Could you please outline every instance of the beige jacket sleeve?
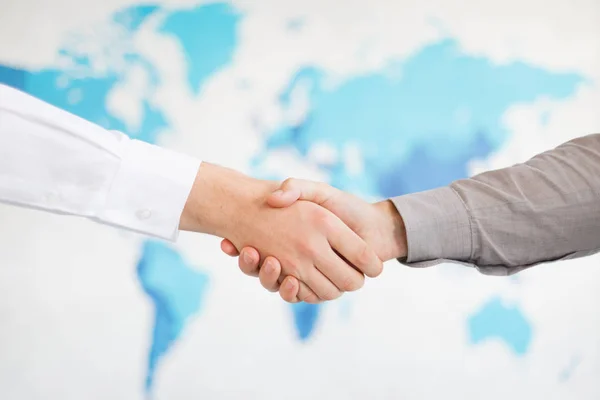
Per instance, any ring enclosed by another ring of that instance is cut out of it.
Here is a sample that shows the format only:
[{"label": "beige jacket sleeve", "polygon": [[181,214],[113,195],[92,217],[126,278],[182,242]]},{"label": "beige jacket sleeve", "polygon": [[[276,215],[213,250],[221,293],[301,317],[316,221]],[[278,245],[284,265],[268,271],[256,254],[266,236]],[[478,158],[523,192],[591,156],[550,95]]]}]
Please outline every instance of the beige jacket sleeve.
[{"label": "beige jacket sleeve", "polygon": [[485,274],[498,275],[509,275],[540,263],[590,255],[600,250],[600,133],[575,139],[534,157],[528,161],[511,167],[483,173],[470,178],[456,181],[446,187],[392,198],[406,225],[408,248],[407,258],[399,261],[412,267],[425,267],[445,262],[455,262],[473,266]]}]

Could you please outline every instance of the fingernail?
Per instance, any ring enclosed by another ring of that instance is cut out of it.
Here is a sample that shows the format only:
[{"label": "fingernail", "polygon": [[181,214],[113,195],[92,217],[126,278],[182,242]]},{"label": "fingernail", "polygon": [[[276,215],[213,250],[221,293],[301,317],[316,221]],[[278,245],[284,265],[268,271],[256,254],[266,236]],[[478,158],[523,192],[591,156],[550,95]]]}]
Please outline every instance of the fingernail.
[{"label": "fingernail", "polygon": [[267,273],[273,272],[274,271],[274,267],[272,262],[270,260],[266,260],[268,261],[265,261],[264,267]]},{"label": "fingernail", "polygon": [[288,280],[286,284],[286,289],[291,290],[294,288],[294,284],[292,280]]},{"label": "fingernail", "polygon": [[280,189],[279,189],[274,192],[273,193],[274,196],[281,196],[283,193],[284,192]]},{"label": "fingernail", "polygon": [[253,262],[253,258],[246,252],[244,252],[243,257],[244,262],[250,264]]}]

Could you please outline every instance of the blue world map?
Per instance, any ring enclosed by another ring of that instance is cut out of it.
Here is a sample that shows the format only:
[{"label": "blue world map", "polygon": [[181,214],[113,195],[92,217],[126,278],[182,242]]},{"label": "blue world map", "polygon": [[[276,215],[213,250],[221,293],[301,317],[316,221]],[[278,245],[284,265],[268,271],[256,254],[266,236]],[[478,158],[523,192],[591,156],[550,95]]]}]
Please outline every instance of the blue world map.
[{"label": "blue world map", "polygon": [[[333,86],[327,72],[315,66],[307,66],[298,70],[281,89],[279,101],[283,110],[291,107],[294,91],[303,89],[307,90],[309,107],[303,119],[295,124],[284,124],[268,134],[262,149],[254,156],[252,167],[258,177],[261,166],[272,152],[289,148],[307,159],[315,145],[326,145],[342,153],[349,145],[360,148],[364,168],[358,172],[339,160],[320,165],[327,173],[333,186],[358,194],[384,198],[433,188],[467,176],[470,160],[486,158],[507,141],[510,133],[502,126],[501,117],[512,105],[531,102],[541,97],[560,99],[571,96],[583,79],[575,74],[555,73],[519,62],[497,65],[489,60],[464,54],[456,42],[446,39],[423,48],[409,58],[392,63],[384,70],[347,79]],[[191,265],[172,247],[158,240],[143,243],[137,268],[140,285],[154,306],[155,315],[148,358],[146,388],[150,391],[161,359],[177,341],[190,319],[196,317],[203,308],[209,281],[208,274]],[[155,144],[161,131],[170,124],[169,116],[143,99],[143,122],[134,130],[106,108],[108,94],[124,78],[122,70],[109,70],[103,76],[74,74],[72,70],[51,68],[34,70],[0,64],[0,81],[109,129],[123,131],[133,138]],[[201,96],[205,82],[232,62],[239,40],[239,26],[244,16],[227,3],[215,3],[179,11],[169,11],[158,28],[160,34],[176,37],[184,52],[187,65],[187,83],[195,96]],[[517,356],[525,356],[533,339],[534,330],[517,304],[507,304],[498,297],[492,298],[465,321],[470,343],[476,344],[489,340],[498,340]],[[319,322],[322,305],[297,304],[290,307],[298,340],[309,341]],[[148,17],[162,10],[156,6],[140,6],[125,9],[114,15],[112,20],[133,35]],[[125,54],[128,67],[141,67],[149,74],[151,87],[160,85],[162,77],[152,63],[138,53]],[[64,47],[59,54],[70,59],[78,72],[85,71],[91,60]],[[288,29],[302,29],[302,23],[290,23]],[[286,176],[267,176],[281,180]]]}]

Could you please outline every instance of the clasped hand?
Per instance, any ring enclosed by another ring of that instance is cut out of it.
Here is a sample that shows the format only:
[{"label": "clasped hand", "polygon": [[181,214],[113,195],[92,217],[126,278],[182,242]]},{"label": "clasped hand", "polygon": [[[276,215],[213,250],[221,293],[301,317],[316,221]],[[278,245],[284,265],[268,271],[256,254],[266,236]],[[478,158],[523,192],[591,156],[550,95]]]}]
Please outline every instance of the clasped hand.
[{"label": "clasped hand", "polygon": [[239,256],[239,267],[247,275],[258,277],[263,287],[272,292],[278,292],[285,301],[315,303],[337,298],[344,292],[355,291],[364,285],[364,276],[377,277],[383,270],[383,261],[404,256],[406,252],[406,238],[401,217],[391,202],[387,201],[371,204],[323,183],[292,179],[288,179],[276,190],[266,198],[265,205],[274,209],[280,207],[280,218],[290,218],[285,225],[293,229],[282,232],[271,231],[270,239],[277,239],[277,245],[261,249],[245,244],[239,252],[239,241],[224,239],[221,244],[222,251],[231,256]]}]

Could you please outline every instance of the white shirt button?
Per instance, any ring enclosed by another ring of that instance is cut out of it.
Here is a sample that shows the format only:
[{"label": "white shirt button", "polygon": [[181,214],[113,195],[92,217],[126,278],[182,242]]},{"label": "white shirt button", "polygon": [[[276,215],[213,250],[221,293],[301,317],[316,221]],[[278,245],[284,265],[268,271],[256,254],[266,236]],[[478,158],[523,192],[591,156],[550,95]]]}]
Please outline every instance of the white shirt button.
[{"label": "white shirt button", "polygon": [[142,220],[146,220],[150,218],[152,214],[151,210],[145,209],[137,211],[136,215],[138,219]]}]

